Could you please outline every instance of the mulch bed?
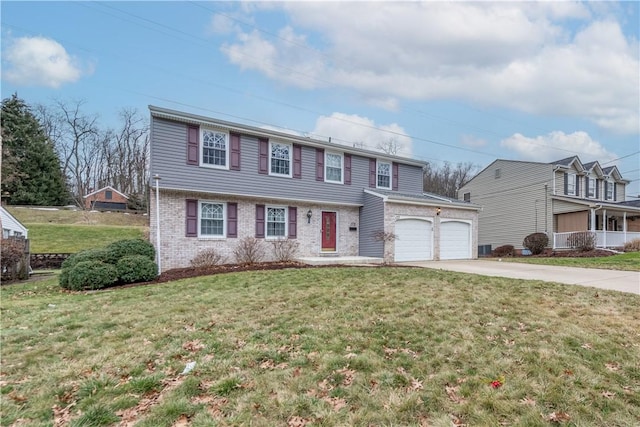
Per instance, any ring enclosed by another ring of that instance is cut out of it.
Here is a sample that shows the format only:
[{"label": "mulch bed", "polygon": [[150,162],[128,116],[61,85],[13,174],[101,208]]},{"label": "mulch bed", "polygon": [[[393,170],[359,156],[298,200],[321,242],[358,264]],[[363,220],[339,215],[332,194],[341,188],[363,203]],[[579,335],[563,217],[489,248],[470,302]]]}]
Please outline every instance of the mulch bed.
[{"label": "mulch bed", "polygon": [[200,267],[190,267],[173,269],[163,272],[157,279],[150,283],[160,283],[188,278],[235,272],[273,270],[277,270],[293,268],[312,268],[313,266],[294,261],[286,262],[265,262],[250,264],[230,264],[214,266]]}]

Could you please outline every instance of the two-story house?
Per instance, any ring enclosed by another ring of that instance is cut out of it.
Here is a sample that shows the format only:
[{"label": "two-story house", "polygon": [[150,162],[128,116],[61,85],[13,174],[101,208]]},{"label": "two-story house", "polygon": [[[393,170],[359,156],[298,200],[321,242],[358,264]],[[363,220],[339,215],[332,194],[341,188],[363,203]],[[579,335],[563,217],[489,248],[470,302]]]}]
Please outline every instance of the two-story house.
[{"label": "two-story house", "polygon": [[458,198],[483,206],[479,218],[479,236],[480,254],[487,254],[499,246],[509,244],[521,250],[524,237],[535,232],[547,233],[554,249],[570,248],[570,237],[572,232],[592,231],[596,234],[598,247],[621,247],[627,241],[640,237],[640,207],[625,201],[625,190],[628,183],[621,175],[616,166],[603,167],[596,161],[583,164],[576,155],[562,160],[546,163],[505,160],[498,159],[485,168],[459,190]]},{"label": "two-story house", "polygon": [[299,244],[298,257],[339,256],[367,256],[390,262],[477,257],[477,206],[422,192],[423,162],[289,134],[151,106],[150,174],[152,178],[150,236],[158,251],[162,270],[189,266],[192,259],[202,250],[213,249],[232,262],[234,249],[243,238],[252,237],[268,242],[278,239],[295,239]]}]

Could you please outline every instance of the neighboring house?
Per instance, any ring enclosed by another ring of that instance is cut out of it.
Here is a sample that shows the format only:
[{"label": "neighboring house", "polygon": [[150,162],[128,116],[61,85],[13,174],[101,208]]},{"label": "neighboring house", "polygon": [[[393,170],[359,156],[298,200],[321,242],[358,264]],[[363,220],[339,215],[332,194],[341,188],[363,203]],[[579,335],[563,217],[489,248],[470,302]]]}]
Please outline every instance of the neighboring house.
[{"label": "neighboring house", "polygon": [[10,213],[3,207],[0,207],[0,219],[2,227],[2,238],[17,237],[28,238],[28,229],[22,224]]},{"label": "neighboring house", "polygon": [[[151,200],[150,237],[160,252],[161,270],[189,266],[192,259],[202,250],[213,249],[233,262],[233,252],[242,238],[251,237],[270,242],[280,239],[294,239],[299,243],[298,257],[333,256],[364,256],[380,258],[388,262],[453,258],[476,258],[477,206],[421,192],[424,162],[288,134],[151,106],[151,152],[150,175],[156,178],[152,183]],[[159,192],[159,212],[156,208],[156,192]],[[159,214],[160,230],[156,227]]]},{"label": "neighboring house", "polygon": [[479,236],[480,254],[487,254],[498,246],[509,244],[521,250],[524,237],[535,232],[543,232],[548,234],[551,246],[555,249],[570,248],[570,236],[572,232],[592,231],[596,234],[598,247],[621,247],[627,241],[640,237],[640,207],[637,202],[625,202],[626,181],[615,166],[603,168],[598,162],[582,163],[576,155],[556,162],[545,163],[504,160],[496,160],[479,173],[459,190],[459,198],[483,206],[479,216]]},{"label": "neighboring house", "polygon": [[84,198],[85,209],[92,210],[127,210],[128,197],[122,193],[110,186],[107,186],[87,194]]},{"label": "neighboring house", "polygon": [[28,235],[28,230],[25,226],[3,207],[0,205],[0,224],[2,228],[2,239],[11,239],[15,241],[24,252],[22,259],[14,267],[10,268],[3,265],[1,273],[3,279],[13,279],[17,278],[22,279],[26,279],[31,272],[29,248]]}]

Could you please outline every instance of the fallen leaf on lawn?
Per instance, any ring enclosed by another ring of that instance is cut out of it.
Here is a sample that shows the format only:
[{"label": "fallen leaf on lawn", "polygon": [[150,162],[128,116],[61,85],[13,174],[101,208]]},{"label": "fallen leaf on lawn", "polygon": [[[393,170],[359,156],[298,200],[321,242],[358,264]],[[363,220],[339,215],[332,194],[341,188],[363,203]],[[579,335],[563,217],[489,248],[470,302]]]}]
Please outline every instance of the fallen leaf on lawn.
[{"label": "fallen leaf on lawn", "polygon": [[455,427],[467,427],[467,424],[460,418],[455,415],[451,414],[450,413],[450,417],[452,422],[452,426]]},{"label": "fallen leaf on lawn", "polygon": [[614,397],[615,397],[616,393],[608,391],[604,391],[603,393],[602,391],[602,396],[606,398],[610,399]]},{"label": "fallen leaf on lawn", "polygon": [[357,354],[353,353],[349,353],[344,356],[347,359],[352,359],[357,357]]},{"label": "fallen leaf on lawn", "polygon": [[509,346],[513,346],[515,343],[515,341],[513,340],[506,339],[503,341],[505,345]]},{"label": "fallen leaf on lawn", "polygon": [[521,404],[531,406],[535,406],[536,402],[536,401],[528,397],[526,397],[519,400],[520,405]]},{"label": "fallen leaf on lawn", "polygon": [[182,348],[188,351],[195,352],[200,350],[204,348],[205,347],[200,340],[192,340],[194,341],[190,341],[183,343]]},{"label": "fallen leaf on lawn", "polygon": [[414,378],[412,378],[410,386],[408,388],[409,391],[414,391],[423,390],[423,381],[418,380]]},{"label": "fallen leaf on lawn", "polygon": [[260,364],[260,368],[263,369],[274,369],[275,367],[276,366],[274,361],[270,359],[264,361]]},{"label": "fallen leaf on lawn", "polygon": [[71,418],[71,409],[75,406],[75,402],[63,408],[57,405],[53,405],[52,409],[54,417],[54,427],[60,427],[69,425]]},{"label": "fallen leaf on lawn", "polygon": [[294,416],[288,419],[287,426],[290,427],[304,427],[311,422],[311,420],[307,418],[303,418],[298,416]]},{"label": "fallen leaf on lawn", "polygon": [[335,371],[337,373],[344,376],[342,383],[345,386],[350,386],[353,382],[355,375],[355,370],[349,369],[346,367],[339,370]]},{"label": "fallen leaf on lawn", "polygon": [[613,371],[617,371],[620,369],[620,365],[618,363],[614,362],[610,363],[606,363],[605,365],[608,370]]},{"label": "fallen leaf on lawn", "polygon": [[583,343],[585,344],[581,345],[581,348],[586,349],[593,349],[593,348],[592,344],[588,343]]},{"label": "fallen leaf on lawn", "polygon": [[492,342],[495,341],[498,337],[493,335],[488,335],[485,337],[488,341]]},{"label": "fallen leaf on lawn", "polygon": [[190,425],[190,423],[189,419],[186,415],[182,414],[173,424],[172,427],[186,427]]},{"label": "fallen leaf on lawn", "polygon": [[410,355],[413,359],[419,358],[418,357],[418,353],[412,350],[407,348],[403,348],[401,351],[402,353]]},{"label": "fallen leaf on lawn", "polygon": [[28,400],[27,398],[22,395],[20,395],[14,390],[10,392],[7,396],[17,403],[22,403]]},{"label": "fallen leaf on lawn", "polygon": [[460,387],[456,386],[445,385],[445,391],[450,400],[454,402],[455,403],[464,403],[464,399],[457,394]]},{"label": "fallen leaf on lawn", "polygon": [[547,419],[552,422],[556,422],[561,423],[561,422],[570,421],[571,417],[566,413],[562,412],[552,412],[552,413],[548,415]]},{"label": "fallen leaf on lawn", "polygon": [[385,357],[388,358],[396,353],[397,353],[398,350],[394,348],[392,348],[384,347],[384,349]]},{"label": "fallen leaf on lawn", "polygon": [[297,377],[301,375],[301,369],[300,367],[296,367],[295,369],[294,367],[293,373],[293,377]]},{"label": "fallen leaf on lawn", "polygon": [[337,412],[338,411],[347,406],[347,404],[346,400],[342,398],[332,397],[325,397],[323,400],[332,406],[333,410]]},{"label": "fallen leaf on lawn", "polygon": [[630,386],[623,386],[623,390],[625,394],[632,394],[633,392]]},{"label": "fallen leaf on lawn", "polygon": [[565,374],[569,376],[571,376],[575,373],[571,370],[568,369],[564,371]]}]

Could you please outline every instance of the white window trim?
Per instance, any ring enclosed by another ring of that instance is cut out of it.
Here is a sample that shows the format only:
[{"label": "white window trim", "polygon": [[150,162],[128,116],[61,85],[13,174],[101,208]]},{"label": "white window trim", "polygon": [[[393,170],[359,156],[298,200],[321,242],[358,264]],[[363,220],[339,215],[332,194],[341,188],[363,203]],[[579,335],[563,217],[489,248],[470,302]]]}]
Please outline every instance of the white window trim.
[{"label": "white window trim", "polygon": [[[268,171],[270,176],[285,177],[292,178],[293,166],[293,144],[276,141],[269,141],[268,164]],[[289,147],[289,174],[284,174],[276,173],[272,172],[272,148],[273,144],[284,145]]]},{"label": "white window trim", "polygon": [[[376,160],[376,188],[391,190],[393,187],[393,166],[392,162],[383,161],[379,160]],[[383,187],[378,185],[379,167],[380,164],[388,164],[389,166],[389,186],[387,187]]]},{"label": "white window trim", "polygon": [[[289,217],[288,206],[270,205],[265,205],[265,225],[264,223],[265,230],[265,240],[279,240],[288,238],[288,229]],[[269,223],[269,219],[268,212],[270,208],[273,209],[284,209],[284,222],[285,226],[284,231],[284,236],[268,236],[269,229],[268,225]]]},{"label": "white window trim", "polygon": [[[201,127],[200,130],[199,156],[200,160],[200,166],[209,168],[225,170],[229,170],[230,144],[230,134],[227,132],[209,128],[205,128]],[[225,159],[225,166],[215,165],[204,162],[204,132],[206,131],[219,133],[225,135],[226,140]]]},{"label": "white window trim", "polygon": [[[576,195],[577,175],[574,173],[567,173],[567,195],[571,195],[574,196]],[[573,184],[571,184],[571,178],[573,178]]]},{"label": "white window trim", "polygon": [[586,195],[587,198],[596,198],[597,190],[596,188],[597,184],[597,180],[595,177],[589,176],[588,175],[587,180],[589,186],[588,191]]},{"label": "white window trim", "polygon": [[[342,153],[325,151],[324,168],[325,168],[324,173],[325,178],[325,182],[331,183],[342,184],[344,183],[344,154]],[[328,167],[327,156],[330,155],[339,156],[341,165],[340,167],[341,171],[341,178],[339,181],[335,180],[332,180],[328,179],[328,175],[327,170],[329,166]]]},{"label": "white window trim", "polygon": [[[605,200],[614,200],[614,190],[615,182],[610,180],[606,180],[605,183],[605,190],[604,192]],[[609,194],[609,188],[611,188],[611,192]]]},{"label": "white window trim", "polygon": [[[198,237],[202,239],[214,240],[227,239],[227,203],[219,201],[209,200],[198,200],[198,214],[197,218],[198,224]],[[202,224],[202,204],[221,204],[223,207],[223,231],[222,235],[214,235],[202,234],[201,228]]]}]

